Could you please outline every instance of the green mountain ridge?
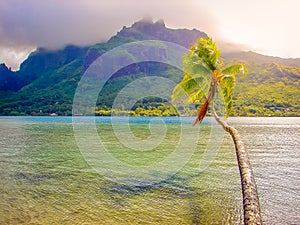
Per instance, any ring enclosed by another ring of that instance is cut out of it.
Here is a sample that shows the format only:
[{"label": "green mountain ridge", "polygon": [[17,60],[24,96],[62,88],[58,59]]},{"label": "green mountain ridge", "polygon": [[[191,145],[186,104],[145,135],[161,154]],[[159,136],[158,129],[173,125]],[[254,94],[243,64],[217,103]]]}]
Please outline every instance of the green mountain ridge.
[{"label": "green mountain ridge", "polygon": [[[143,20],[135,23],[130,27],[125,27],[106,42],[86,47],[68,46],[61,50],[51,51],[44,49],[39,49],[31,54],[22,64],[19,71],[15,72],[10,71],[4,64],[0,65],[0,115],[48,115],[54,113],[58,115],[71,115],[74,94],[79,81],[84,73],[94,60],[106,52],[125,43],[143,40],[161,40],[176,43],[187,48],[198,38],[207,34],[197,30],[179,29],[170,29],[166,27],[162,20],[154,22]],[[223,54],[225,64],[241,62],[247,66],[250,72],[245,78],[238,78],[234,98],[235,110],[233,116],[300,116],[300,106],[299,102],[300,96],[300,59],[283,59],[276,57],[265,56],[251,52],[236,52]],[[115,98],[119,91],[128,84],[140,77],[159,75],[178,83],[183,76],[182,71],[164,64],[152,62],[146,62],[131,65],[118,71],[106,84],[99,96],[97,104],[99,110],[109,112]],[[159,115],[165,112],[164,108],[170,110],[169,99],[161,99],[154,96],[136,103],[134,110],[143,108],[147,109],[150,105],[153,110],[160,107],[161,113],[149,115]],[[195,105],[187,106],[188,113],[192,113]],[[173,110],[171,114],[166,113],[163,115],[174,115]]]},{"label": "green mountain ridge", "polygon": [[300,58],[283,58],[271,56],[267,56],[257,53],[251,51],[245,52],[247,51],[236,51],[234,52],[228,52],[223,54],[223,57],[228,58],[235,58],[251,62],[260,64],[275,63],[293,67],[300,67]]}]

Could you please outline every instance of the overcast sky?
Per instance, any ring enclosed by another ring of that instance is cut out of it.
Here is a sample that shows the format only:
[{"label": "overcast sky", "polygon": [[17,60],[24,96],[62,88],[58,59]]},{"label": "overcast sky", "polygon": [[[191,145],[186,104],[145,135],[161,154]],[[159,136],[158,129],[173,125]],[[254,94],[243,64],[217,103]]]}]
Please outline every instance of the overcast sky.
[{"label": "overcast sky", "polygon": [[4,62],[16,70],[20,62],[27,56],[29,52],[38,47],[59,48],[67,44],[86,45],[107,40],[124,26],[128,26],[146,16],[152,16],[154,20],[164,19],[166,26],[173,28],[195,28],[205,32],[218,41],[235,43],[244,46],[244,50],[250,50],[265,54],[284,57],[295,57],[300,58],[300,30],[298,24],[300,20],[300,0],[294,0],[164,0],[0,0],[0,62]]}]

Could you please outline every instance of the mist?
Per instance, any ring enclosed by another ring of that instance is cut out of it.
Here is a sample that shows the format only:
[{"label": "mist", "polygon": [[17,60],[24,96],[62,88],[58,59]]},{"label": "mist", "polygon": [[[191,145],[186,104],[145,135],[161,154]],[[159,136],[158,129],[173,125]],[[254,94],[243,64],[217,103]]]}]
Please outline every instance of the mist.
[{"label": "mist", "polygon": [[146,16],[151,16],[154,20],[163,19],[167,26],[177,28],[190,28],[213,27],[213,19],[209,16],[204,8],[195,9],[194,4],[196,0],[187,0],[183,5],[182,1],[166,0],[162,1],[154,0],[150,1],[130,0],[124,1],[118,0],[104,1],[68,0],[64,1],[56,0],[42,0],[44,1],[30,0],[23,1],[17,0],[5,0],[0,3],[0,46],[34,46],[50,48],[59,48],[67,44],[84,45],[89,45],[98,42],[105,41],[124,26],[129,26],[134,22],[141,19]]},{"label": "mist", "polygon": [[125,26],[129,26],[145,17],[152,17],[154,21],[161,19],[165,21],[166,26],[172,28],[195,28],[215,36],[217,35],[216,25],[212,15],[209,15],[208,11],[195,0],[186,0],[184,3],[180,0],[128,0],[124,1],[120,0],[112,0],[108,1],[102,0],[45,0],[41,1],[37,0],[1,0],[0,5],[0,61],[4,62],[10,65],[13,69],[17,69],[20,62],[27,56],[29,52],[37,47],[41,47],[51,49],[57,49],[69,44],[84,46],[106,41]]},{"label": "mist", "polygon": [[298,9],[300,5],[298,1],[288,0],[284,2],[276,1],[272,4],[267,0],[254,0],[246,3],[236,0],[223,1],[219,0],[132,0],[48,0],[0,0],[0,62],[4,62],[16,70],[21,61],[25,59],[29,52],[39,47],[51,49],[57,49],[69,44],[84,46],[106,41],[125,26],[129,26],[145,17],[152,17],[154,22],[162,18],[168,28],[180,28],[197,29],[206,33],[218,42],[222,52],[237,50],[254,51],[264,54],[285,57],[299,57],[299,37],[300,33],[292,24],[299,19]]}]

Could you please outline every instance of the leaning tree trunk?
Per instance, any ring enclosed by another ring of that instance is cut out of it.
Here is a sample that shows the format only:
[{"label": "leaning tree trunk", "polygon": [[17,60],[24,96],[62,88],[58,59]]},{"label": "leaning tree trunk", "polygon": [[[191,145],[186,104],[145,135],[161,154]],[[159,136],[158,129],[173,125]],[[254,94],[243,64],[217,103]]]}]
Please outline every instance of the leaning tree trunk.
[{"label": "leaning tree trunk", "polygon": [[242,141],[240,136],[238,132],[235,128],[230,126],[226,123],[220,119],[220,118],[217,114],[213,108],[214,117],[217,121],[224,129],[226,131],[230,134],[233,140],[236,152],[237,160],[240,173],[242,190],[243,198],[244,220],[244,224],[247,225],[262,224],[262,220],[261,216],[259,200],[255,181],[251,165],[249,159],[246,147]]}]

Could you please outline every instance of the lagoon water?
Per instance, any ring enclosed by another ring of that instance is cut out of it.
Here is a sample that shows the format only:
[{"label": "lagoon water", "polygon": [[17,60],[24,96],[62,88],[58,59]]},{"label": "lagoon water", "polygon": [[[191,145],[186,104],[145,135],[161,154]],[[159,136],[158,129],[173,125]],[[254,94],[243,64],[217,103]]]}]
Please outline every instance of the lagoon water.
[{"label": "lagoon water", "polygon": [[[233,145],[228,134],[223,135],[217,125],[208,118],[201,127],[191,128],[193,118],[187,117],[182,118],[172,117],[161,118],[145,117],[113,117],[98,117],[94,118],[78,117],[73,122],[72,117],[0,117],[0,224],[242,224],[242,200],[238,170]],[[300,118],[269,118],[230,118],[229,122],[239,130],[248,148],[258,188],[264,224],[300,224]],[[89,137],[90,129],[86,130],[87,135],[80,136],[76,129],[84,126],[91,121],[95,123],[94,127],[98,138],[95,143],[100,141],[109,158],[99,158],[96,166],[90,156],[99,156],[94,152],[89,152],[94,145]],[[117,134],[115,128],[121,129]],[[86,141],[86,145],[79,144]]]}]

